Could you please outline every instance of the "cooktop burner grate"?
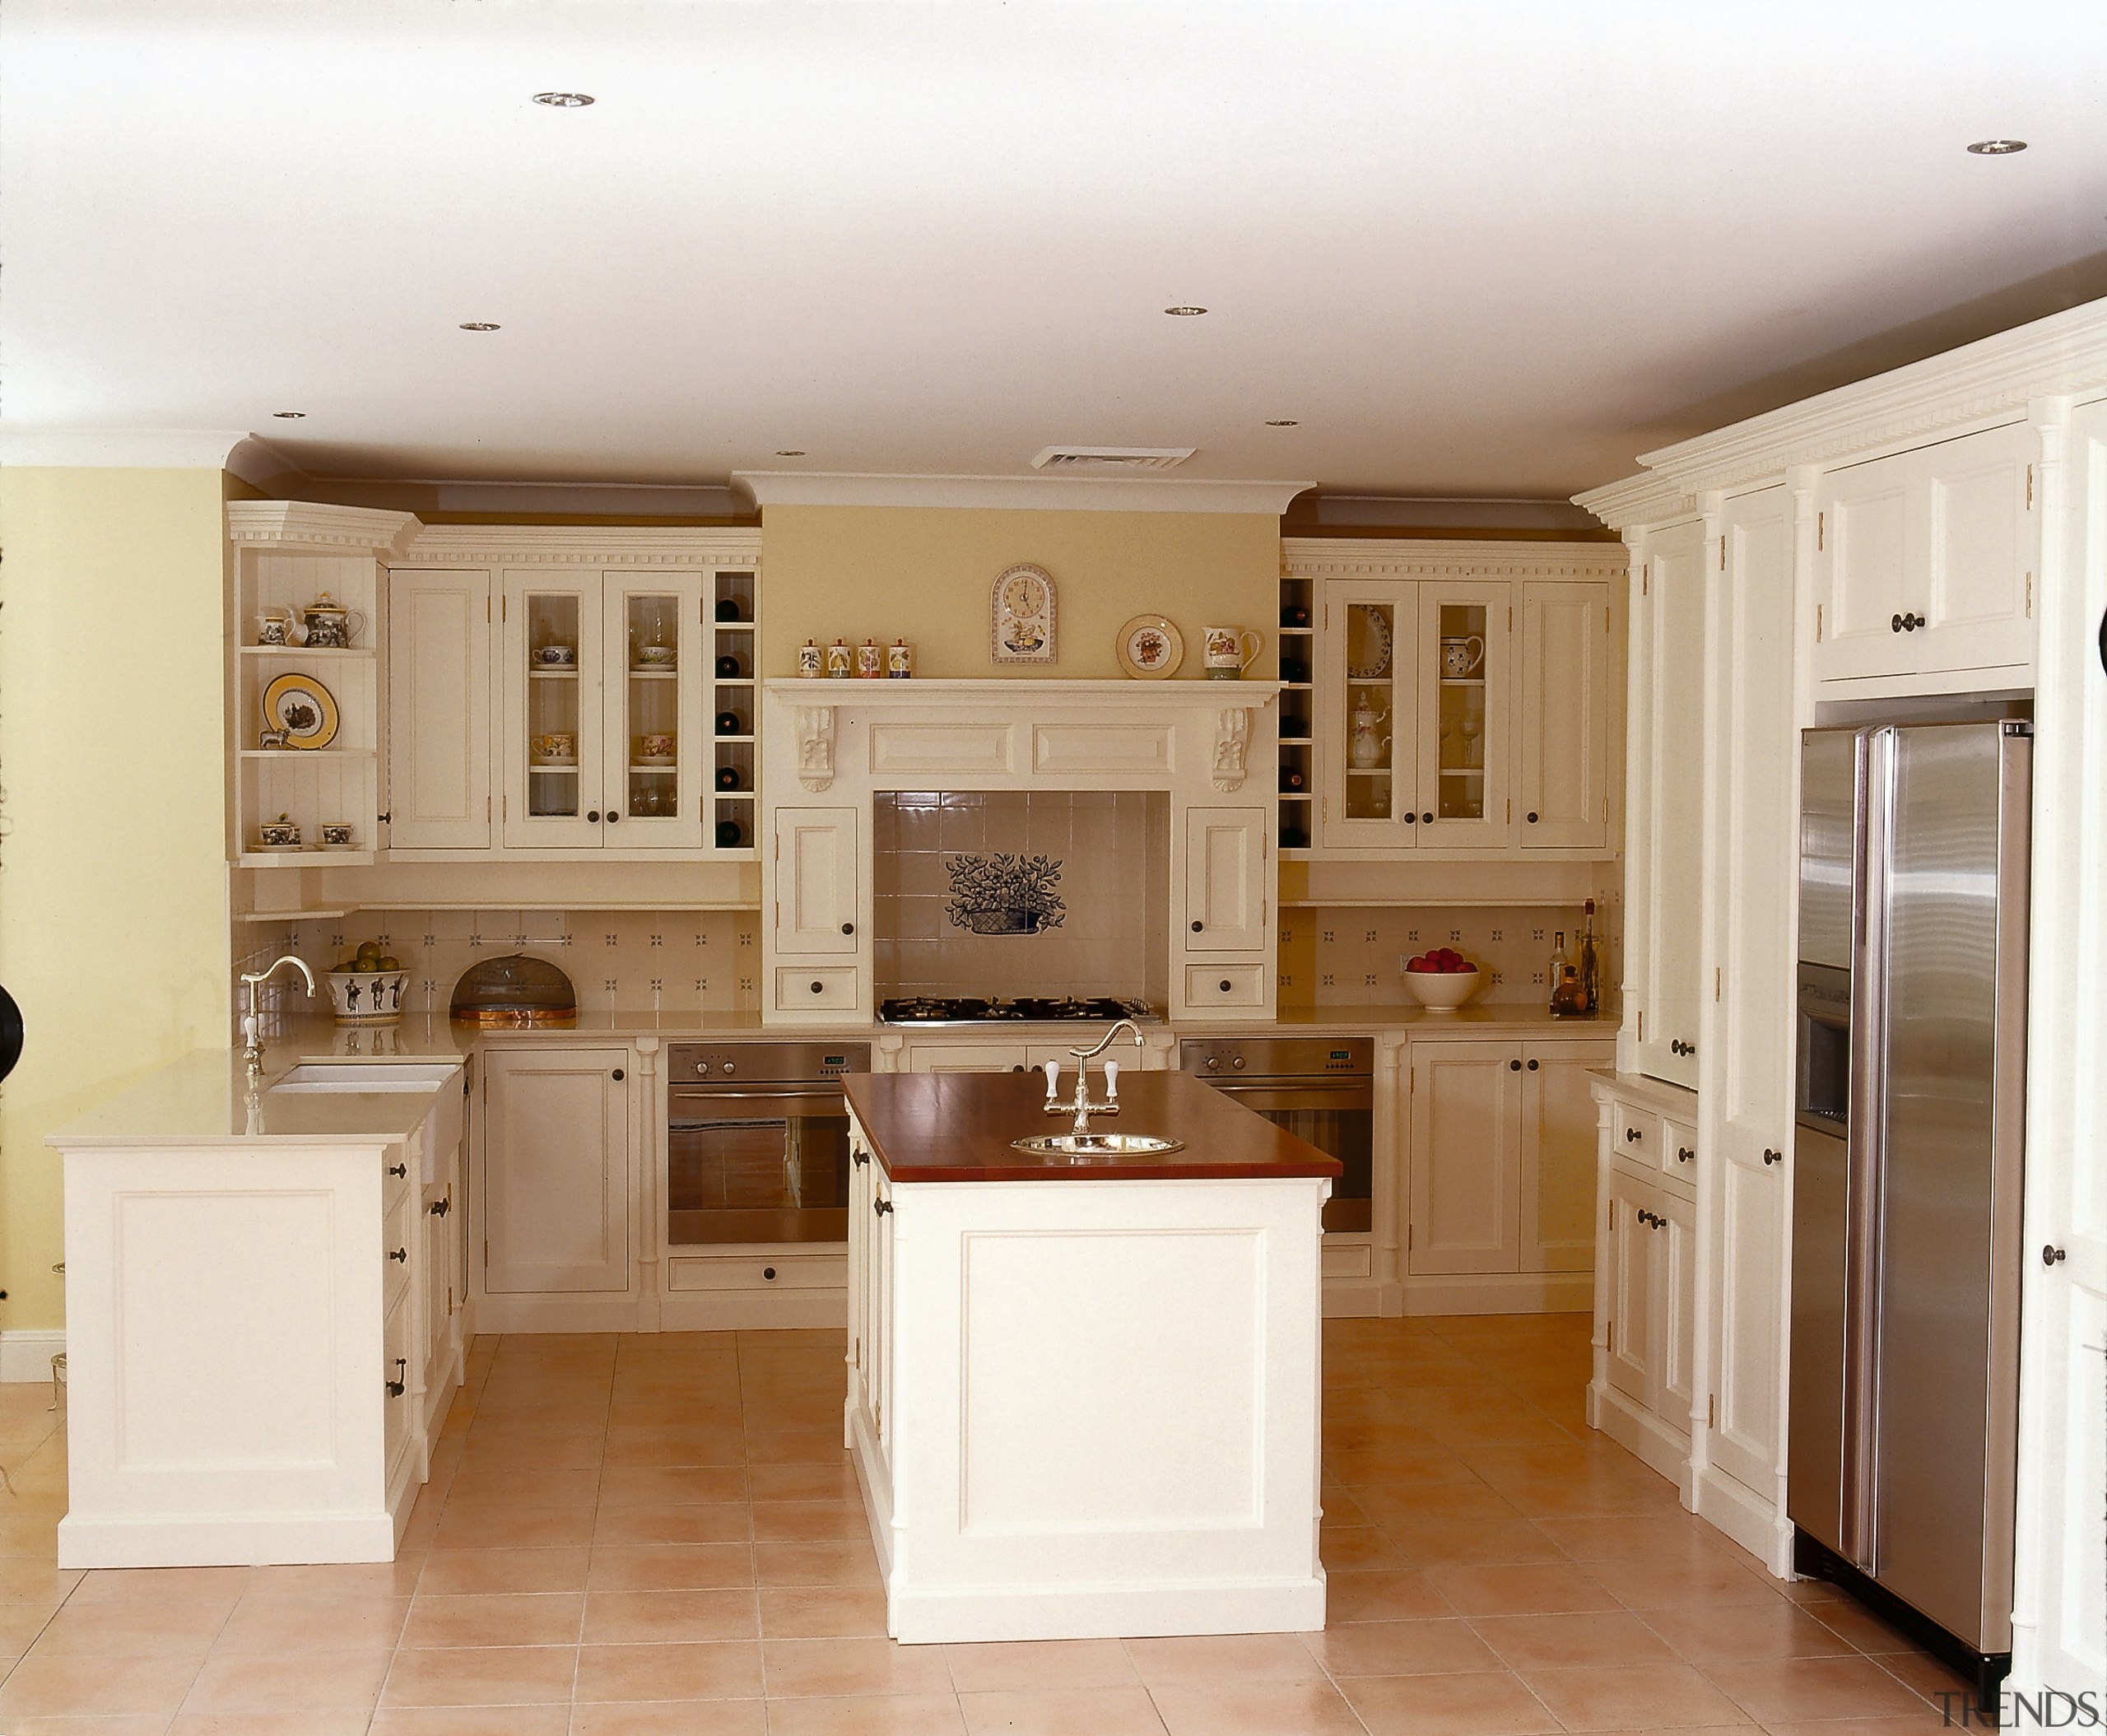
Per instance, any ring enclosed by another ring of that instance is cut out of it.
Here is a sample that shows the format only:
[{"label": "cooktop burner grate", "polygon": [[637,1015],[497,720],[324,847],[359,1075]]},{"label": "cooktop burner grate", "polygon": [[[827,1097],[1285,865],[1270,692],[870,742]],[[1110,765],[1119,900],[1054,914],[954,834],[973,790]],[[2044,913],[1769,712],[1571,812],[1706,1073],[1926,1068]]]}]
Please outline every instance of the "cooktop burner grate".
[{"label": "cooktop burner grate", "polygon": [[1111,1022],[1127,1017],[1139,1022],[1160,1022],[1160,1016],[1147,1001],[1106,996],[997,998],[956,997],[912,997],[889,998],[880,1005],[880,1020],[888,1023],[967,1023],[1012,1022]]}]

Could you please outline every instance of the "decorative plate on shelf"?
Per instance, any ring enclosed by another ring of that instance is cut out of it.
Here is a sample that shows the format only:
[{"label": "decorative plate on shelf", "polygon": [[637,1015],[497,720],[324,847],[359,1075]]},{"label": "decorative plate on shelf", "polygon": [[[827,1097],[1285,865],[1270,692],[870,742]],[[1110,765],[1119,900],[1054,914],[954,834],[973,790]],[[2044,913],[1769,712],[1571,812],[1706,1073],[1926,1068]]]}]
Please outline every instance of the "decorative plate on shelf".
[{"label": "decorative plate on shelf", "polygon": [[1173,677],[1182,663],[1184,651],[1182,635],[1170,620],[1159,615],[1145,615],[1133,617],[1119,630],[1115,647],[1119,661],[1128,676],[1146,680]]},{"label": "decorative plate on shelf", "polygon": [[1350,678],[1373,681],[1383,677],[1389,669],[1393,651],[1393,635],[1379,608],[1367,604],[1352,604],[1347,609],[1347,664]]},{"label": "decorative plate on shelf", "polygon": [[297,750],[325,748],[338,734],[339,716],[337,704],[325,686],[312,676],[288,673],[272,680],[264,690],[262,704],[264,729],[285,731],[288,746]]},{"label": "decorative plate on shelf", "polygon": [[1008,568],[995,579],[992,592],[991,657],[995,663],[1054,663],[1056,658],[1054,631],[1056,593],[1054,580],[1044,569],[1026,562]]}]

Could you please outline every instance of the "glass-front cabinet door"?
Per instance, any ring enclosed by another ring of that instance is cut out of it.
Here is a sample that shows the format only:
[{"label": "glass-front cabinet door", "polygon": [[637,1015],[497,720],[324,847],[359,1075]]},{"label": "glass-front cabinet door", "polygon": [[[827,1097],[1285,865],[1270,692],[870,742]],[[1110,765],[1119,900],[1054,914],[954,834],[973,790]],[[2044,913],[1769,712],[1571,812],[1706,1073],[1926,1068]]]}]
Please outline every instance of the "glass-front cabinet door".
[{"label": "glass-front cabinet door", "polygon": [[602,612],[601,575],[507,570],[501,594],[504,714],[502,837],[507,848],[593,849],[602,843],[602,778],[605,757],[602,714]]},{"label": "glass-front cabinet door", "polygon": [[1414,649],[1418,631],[1415,587],[1409,583],[1338,582],[1325,586],[1319,634],[1319,840],[1325,848],[1393,850],[1412,847],[1418,821],[1417,762],[1412,745],[1420,710],[1419,687],[1422,675]]},{"label": "glass-front cabinet door", "polygon": [[610,572],[604,585],[604,640],[607,658],[604,682],[603,846],[609,849],[695,849],[703,843],[702,790],[709,744],[702,726],[702,576],[699,574],[635,575]]},{"label": "glass-front cabinet door", "polygon": [[1509,803],[1511,612],[1509,584],[1495,581],[1449,584],[1423,581],[1417,588],[1416,647],[1419,700],[1416,734],[1419,848],[1449,849],[1503,847],[1510,835]]}]

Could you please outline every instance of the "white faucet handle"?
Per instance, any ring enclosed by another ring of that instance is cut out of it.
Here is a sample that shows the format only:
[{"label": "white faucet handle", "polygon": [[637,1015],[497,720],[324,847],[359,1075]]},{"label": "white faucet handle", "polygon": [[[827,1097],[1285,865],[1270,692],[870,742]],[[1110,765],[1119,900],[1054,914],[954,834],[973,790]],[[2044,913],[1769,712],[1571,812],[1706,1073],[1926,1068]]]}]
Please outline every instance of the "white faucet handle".
[{"label": "white faucet handle", "polygon": [[1118,1079],[1120,1064],[1116,1059],[1108,1059],[1103,1063],[1106,1077],[1108,1101],[1116,1103],[1118,1100]]},{"label": "white faucet handle", "polygon": [[1060,1064],[1058,1059],[1050,1059],[1041,1064],[1047,1081],[1046,1101],[1050,1103],[1057,1100]]}]

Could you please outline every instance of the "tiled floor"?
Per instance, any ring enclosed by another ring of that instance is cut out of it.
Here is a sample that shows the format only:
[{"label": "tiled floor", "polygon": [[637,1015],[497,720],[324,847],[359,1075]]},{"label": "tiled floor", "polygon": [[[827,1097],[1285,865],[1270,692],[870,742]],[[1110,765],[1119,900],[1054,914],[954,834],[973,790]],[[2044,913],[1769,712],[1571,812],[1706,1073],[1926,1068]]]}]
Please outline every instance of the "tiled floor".
[{"label": "tiled floor", "polygon": [[840,1338],[819,1333],[482,1339],[400,1561],[388,1566],[58,1573],[53,1529],[64,1502],[63,1440],[40,1387],[0,1388],[0,1460],[15,1469],[16,1496],[0,1496],[0,1730],[14,1736],[814,1736],[1005,1732],[1018,1736],[1255,1736],[1290,1733],[1498,1736],[1757,1724],[1778,1736],[1908,1736],[1939,1724],[1930,1695],[1961,1684],[1859,1610],[1818,1585],[1783,1586],[1677,1505],[1667,1483],[1584,1427],[1584,1318],[1329,1322],[1325,1416],[1330,1623],[1322,1634],[904,1649],[886,1640],[872,1553],[840,1438]]}]

